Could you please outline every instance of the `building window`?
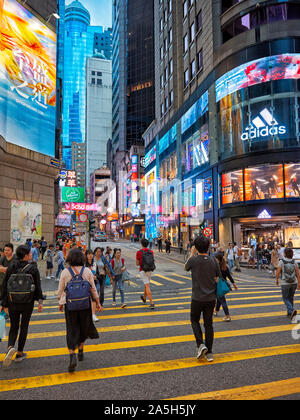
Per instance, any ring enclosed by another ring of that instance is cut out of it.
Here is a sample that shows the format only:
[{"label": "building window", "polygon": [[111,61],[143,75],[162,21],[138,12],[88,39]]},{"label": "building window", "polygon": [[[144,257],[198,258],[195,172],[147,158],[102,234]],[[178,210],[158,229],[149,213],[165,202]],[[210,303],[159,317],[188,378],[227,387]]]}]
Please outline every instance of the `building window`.
[{"label": "building window", "polygon": [[195,24],[194,21],[190,27],[189,31],[190,35],[190,43],[192,43],[194,41],[195,37]]},{"label": "building window", "polygon": [[186,53],[188,49],[188,35],[186,34],[183,39],[183,53]]},{"label": "building window", "polygon": [[160,51],[160,58],[162,61],[164,54],[164,48],[165,47],[161,46]]},{"label": "building window", "polygon": [[169,13],[173,12],[172,11],[172,0],[169,0]]},{"label": "building window", "polygon": [[198,33],[202,28],[202,10],[199,10],[201,11],[197,14],[196,19],[196,29]]},{"label": "building window", "polygon": [[196,60],[194,59],[191,64],[191,79],[193,79],[196,75]]},{"label": "building window", "polygon": [[161,17],[160,22],[160,32],[164,31],[163,30],[163,20]]},{"label": "building window", "polygon": [[102,86],[102,79],[97,79],[97,84],[98,86]]},{"label": "building window", "polygon": [[173,73],[173,59],[170,59],[169,64],[169,75],[171,76]]},{"label": "building window", "polygon": [[163,88],[164,82],[164,78],[163,74],[161,74],[160,81],[160,87]]},{"label": "building window", "polygon": [[186,88],[188,86],[189,82],[189,70],[187,70],[189,69],[185,70],[184,75],[184,88]]},{"label": "building window", "polygon": [[161,106],[161,117],[165,116],[164,115],[164,103],[162,103]]},{"label": "building window", "polygon": [[172,91],[171,89],[169,96],[170,107],[173,105],[174,97],[173,89]]},{"label": "building window", "polygon": [[172,28],[169,30],[168,37],[169,44],[171,44],[173,40]]},{"label": "building window", "polygon": [[92,83],[94,86],[95,84],[95,78],[92,78],[91,84]]},{"label": "building window", "polygon": [[185,18],[187,16],[188,10],[188,0],[185,0],[183,4],[183,17]]},{"label": "building window", "polygon": [[197,61],[198,71],[200,71],[203,67],[203,50],[200,50],[197,54]]},{"label": "building window", "polygon": [[97,72],[97,76],[102,76],[102,72]]}]

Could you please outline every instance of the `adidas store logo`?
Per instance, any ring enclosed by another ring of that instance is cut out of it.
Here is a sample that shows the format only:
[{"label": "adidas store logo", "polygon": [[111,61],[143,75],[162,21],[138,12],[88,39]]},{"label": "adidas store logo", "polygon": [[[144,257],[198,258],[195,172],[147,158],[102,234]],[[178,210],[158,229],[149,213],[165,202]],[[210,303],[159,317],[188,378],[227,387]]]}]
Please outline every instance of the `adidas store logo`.
[{"label": "adidas store logo", "polygon": [[287,133],[287,128],[284,126],[280,126],[279,124],[266,107],[264,110],[260,112],[259,116],[258,116],[252,120],[252,124],[248,127],[242,135],[241,138],[244,141],[257,139],[261,137],[267,137],[277,135],[283,135]]}]

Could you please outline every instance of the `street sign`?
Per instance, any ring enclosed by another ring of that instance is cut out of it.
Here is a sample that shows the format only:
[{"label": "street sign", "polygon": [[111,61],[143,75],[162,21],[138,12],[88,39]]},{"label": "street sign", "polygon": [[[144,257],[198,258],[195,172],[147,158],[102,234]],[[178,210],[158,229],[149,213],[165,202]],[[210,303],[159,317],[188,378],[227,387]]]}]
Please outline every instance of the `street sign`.
[{"label": "street sign", "polygon": [[85,213],[80,213],[78,216],[78,218],[79,222],[84,223],[86,223],[88,220],[88,215]]},{"label": "street sign", "polygon": [[211,228],[207,227],[203,230],[204,237],[205,236],[208,238],[212,236],[213,232]]}]

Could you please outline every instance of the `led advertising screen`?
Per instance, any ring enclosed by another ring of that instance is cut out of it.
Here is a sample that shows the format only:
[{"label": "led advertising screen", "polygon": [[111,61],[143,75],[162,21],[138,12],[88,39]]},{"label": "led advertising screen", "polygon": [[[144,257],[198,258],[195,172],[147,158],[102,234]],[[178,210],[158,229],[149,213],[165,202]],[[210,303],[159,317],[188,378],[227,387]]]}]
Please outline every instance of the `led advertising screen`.
[{"label": "led advertising screen", "polygon": [[263,58],[246,63],[230,71],[217,80],[216,85],[216,100],[219,101],[228,95],[238,91],[239,90],[247,87],[274,80],[291,79],[300,79],[300,54],[282,54]]},{"label": "led advertising screen", "polygon": [[0,133],[7,141],[37,152],[51,156],[55,156],[56,78],[56,35],[15,0],[0,0]]},{"label": "led advertising screen", "polygon": [[182,116],[181,121],[181,132],[182,134],[198,120],[208,109],[208,91],[206,91],[196,103]]},{"label": "led advertising screen", "polygon": [[237,171],[230,172],[228,173],[222,174],[222,204],[224,205],[233,203],[238,202],[242,202],[244,199],[243,176],[243,172],[242,169]]},{"label": "led advertising screen", "polygon": [[279,199],[284,198],[283,177],[283,165],[279,164],[278,165],[264,165],[245,169],[245,201],[259,200],[274,199]]},{"label": "led advertising screen", "polygon": [[213,199],[213,185],[212,178],[210,177],[205,179],[204,180],[204,211],[207,211],[212,209]]},{"label": "led advertising screen", "polygon": [[289,198],[300,198],[300,163],[293,163],[289,164],[285,164],[285,175],[286,193],[286,197]]}]

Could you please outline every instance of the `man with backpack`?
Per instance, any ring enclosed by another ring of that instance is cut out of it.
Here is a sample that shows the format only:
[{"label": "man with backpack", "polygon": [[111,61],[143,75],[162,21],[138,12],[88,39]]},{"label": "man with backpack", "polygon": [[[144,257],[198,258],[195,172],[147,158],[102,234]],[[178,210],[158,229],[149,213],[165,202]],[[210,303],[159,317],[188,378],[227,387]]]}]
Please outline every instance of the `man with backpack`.
[{"label": "man with backpack", "polygon": [[[11,325],[8,340],[8,351],[3,362],[3,366],[7,367],[11,364],[13,356],[17,353],[15,361],[20,362],[26,358],[26,354],[23,351],[27,337],[28,328],[34,306],[34,300],[38,301],[38,312],[42,312],[43,306],[43,295],[41,287],[40,274],[36,264],[31,262],[32,256],[30,246],[22,245],[17,248],[16,253],[17,260],[12,262],[7,269],[3,284],[2,301],[2,308],[9,317]],[[18,351],[14,348],[20,326],[20,332],[18,342]]]},{"label": "man with backpack", "polygon": [[144,295],[141,295],[141,299],[145,305],[147,297],[148,296],[150,303],[149,309],[154,310],[155,306],[153,302],[152,297],[150,286],[152,272],[156,269],[154,258],[153,251],[148,248],[149,243],[147,239],[142,239],[141,243],[142,249],[137,252],[136,257],[136,265],[139,267],[141,278],[143,281],[145,289],[144,290]]},{"label": "man with backpack", "polygon": [[283,300],[287,308],[287,315],[293,322],[293,318],[298,314],[294,307],[294,296],[297,289],[300,290],[300,272],[297,263],[293,258],[293,249],[289,248],[284,248],[284,258],[279,261],[277,272],[276,285],[281,285],[282,294]]}]

